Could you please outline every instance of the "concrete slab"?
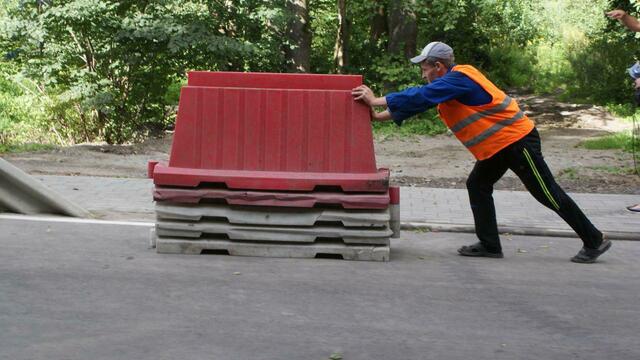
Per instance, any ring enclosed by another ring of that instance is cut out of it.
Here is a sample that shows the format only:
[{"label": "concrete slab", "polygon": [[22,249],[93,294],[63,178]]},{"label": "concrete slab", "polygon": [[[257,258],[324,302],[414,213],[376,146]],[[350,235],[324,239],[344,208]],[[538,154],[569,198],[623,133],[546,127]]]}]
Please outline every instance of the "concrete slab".
[{"label": "concrete slab", "polygon": [[308,243],[313,242],[320,238],[330,238],[341,239],[346,244],[379,244],[387,242],[392,233],[388,228],[374,228],[358,229],[330,226],[297,227],[236,225],[220,222],[209,221],[193,222],[175,222],[158,220],[156,224],[156,233],[161,237],[198,238],[211,235],[224,235],[233,240],[259,241],[297,242]]},{"label": "concrete slab", "polygon": [[5,160],[0,157],[0,212],[7,210],[12,212],[29,215],[46,214],[53,214],[84,218],[90,217],[90,213],[74,203],[66,199],[37,180]]},{"label": "concrete slab", "polygon": [[262,242],[257,243],[220,240],[190,240],[175,238],[165,238],[159,237],[156,241],[157,252],[167,254],[186,254],[197,255],[207,251],[225,251],[228,255],[239,256],[290,258],[308,258],[325,257],[348,260],[371,261],[389,261],[390,245],[349,245],[334,243],[290,244]]},{"label": "concrete slab", "polygon": [[340,209],[304,208],[264,207],[201,204],[197,205],[156,202],[155,208],[158,219],[167,220],[178,220],[199,221],[203,218],[212,218],[225,219],[232,224],[266,225],[275,226],[279,225],[288,226],[312,226],[319,222],[341,223],[346,227],[382,227],[389,226],[390,217],[389,210],[344,210]]}]

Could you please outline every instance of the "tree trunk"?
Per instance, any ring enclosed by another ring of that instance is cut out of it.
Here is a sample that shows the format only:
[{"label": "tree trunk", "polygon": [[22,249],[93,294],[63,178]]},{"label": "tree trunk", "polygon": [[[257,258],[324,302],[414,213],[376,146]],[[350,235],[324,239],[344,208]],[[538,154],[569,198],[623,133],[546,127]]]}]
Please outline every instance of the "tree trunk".
[{"label": "tree trunk", "polygon": [[334,50],[334,63],[337,73],[343,73],[345,68],[348,64],[348,45],[350,33],[350,21],[347,15],[347,0],[337,0],[338,16],[339,25]]},{"label": "tree trunk", "polygon": [[384,39],[388,28],[386,11],[384,1],[380,0],[375,0],[375,4],[374,7],[375,11],[374,15],[371,19],[370,28],[370,37],[371,43],[377,47],[379,40]]},{"label": "tree trunk", "polygon": [[417,36],[417,24],[416,15],[413,9],[416,7],[415,0],[404,0],[400,1],[391,1],[388,14],[389,36],[389,42],[387,50],[392,54],[403,55],[406,59],[415,56]]},{"label": "tree trunk", "polygon": [[309,18],[307,4],[309,0],[287,0],[286,7],[290,17],[288,29],[287,33],[290,46],[285,48],[285,55],[287,62],[287,69],[291,72],[310,72],[310,59],[311,37],[309,26]]}]

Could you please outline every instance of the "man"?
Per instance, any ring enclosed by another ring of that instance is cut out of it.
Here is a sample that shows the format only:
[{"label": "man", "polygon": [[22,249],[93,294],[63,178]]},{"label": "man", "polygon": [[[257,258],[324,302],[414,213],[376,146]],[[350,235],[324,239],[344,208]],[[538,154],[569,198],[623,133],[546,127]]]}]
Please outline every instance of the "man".
[{"label": "man", "polygon": [[[421,54],[411,59],[412,63],[421,65],[422,77],[428,84],[389,94],[383,97],[375,97],[369,87],[362,85],[352,90],[353,99],[363,101],[372,108],[373,121],[393,120],[398,126],[407,118],[437,105],[440,118],[477,159],[476,163],[466,182],[479,243],[461,247],[458,251],[460,255],[467,256],[498,258],[503,257],[498,231],[492,194],[494,185],[509,168],[516,173],[531,194],[541,203],[556,212],[573,228],[583,241],[584,247],[570,260],[580,263],[592,263],[612,245],[591,223],[573,201],[555,181],[542,156],[539,135],[533,123],[520,109],[516,102],[499,89],[475,68],[469,65],[455,65],[453,49],[442,42],[432,42],[425,47]],[[387,106],[386,110],[379,112],[374,111],[374,106]],[[524,218],[528,209],[522,209]]]},{"label": "man", "polygon": [[[640,21],[634,17],[630,15],[623,10],[616,9],[608,12],[605,14],[610,18],[619,20],[622,24],[630,30],[636,32],[640,32]],[[636,99],[637,103],[639,101],[638,94],[640,94],[640,77],[635,77],[630,68],[630,75],[635,78]],[[640,204],[636,204],[627,207],[628,210],[636,212],[640,212]]]}]

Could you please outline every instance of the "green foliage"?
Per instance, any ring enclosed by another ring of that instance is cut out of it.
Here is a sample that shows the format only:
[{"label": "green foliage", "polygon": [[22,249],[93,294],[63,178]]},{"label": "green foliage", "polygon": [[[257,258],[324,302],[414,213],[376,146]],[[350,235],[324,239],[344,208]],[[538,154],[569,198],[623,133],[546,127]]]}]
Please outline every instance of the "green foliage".
[{"label": "green foliage", "polygon": [[488,76],[494,83],[500,87],[506,87],[533,88],[535,76],[534,68],[535,66],[535,57],[526,50],[516,45],[510,44],[505,44],[504,46],[491,48],[488,52],[489,59],[500,59],[500,63],[496,64],[496,66],[492,66],[488,72]]},{"label": "green foliage", "polygon": [[606,108],[609,112],[625,121],[633,122],[635,115],[636,119],[640,118],[640,111],[634,104],[630,103],[625,103],[621,104],[607,104]]},{"label": "green foliage", "polygon": [[[0,144],[7,146],[32,141],[59,144],[98,140],[117,143],[139,139],[164,129],[174,120],[180,90],[188,70],[214,70],[283,72],[288,68],[284,50],[294,46],[287,41],[287,24],[290,18],[284,1],[252,0],[226,1],[196,0],[119,1],[111,0],[67,0],[45,1],[0,0]],[[455,49],[457,63],[473,64],[485,72],[500,87],[525,87],[540,92],[554,92],[560,88],[567,99],[605,104],[619,113],[631,115],[631,84],[625,70],[640,54],[640,42],[637,35],[603,16],[603,10],[621,7],[635,15],[640,9],[640,2],[600,0],[449,0],[426,2],[403,0],[401,6],[410,6],[417,19],[419,49],[430,41],[445,41]],[[374,37],[371,30],[381,8],[390,8],[391,0],[347,1],[347,19],[350,29],[345,72],[364,75],[365,81],[378,95],[422,84],[419,69],[402,56],[388,53],[389,28]],[[338,27],[337,9],[335,0],[310,0],[309,4],[312,39],[310,60],[312,72],[331,73],[336,71],[333,56]],[[390,123],[374,125],[376,133],[431,134],[446,131],[433,110],[405,122],[401,129]]]},{"label": "green foliage", "polygon": [[201,68],[215,70],[242,69],[242,59],[252,53],[252,47],[242,41],[221,34],[234,11],[218,3],[164,1],[141,3],[134,1],[69,0],[37,4],[25,3],[8,10],[8,19],[2,33],[5,47],[12,45],[15,55],[12,61],[20,67],[25,78],[33,80],[43,96],[49,99],[48,112],[50,117],[59,123],[62,136],[76,140],[100,137],[111,143],[120,143],[166,127],[166,95],[172,84],[189,68]]},{"label": "green foliage", "polygon": [[616,103],[631,103],[633,99],[632,81],[626,71],[627,67],[632,63],[637,46],[628,43],[624,37],[612,37],[600,35],[588,44],[582,45],[577,44],[569,49],[567,57],[572,66],[572,80],[567,87],[571,96],[597,104]]}]

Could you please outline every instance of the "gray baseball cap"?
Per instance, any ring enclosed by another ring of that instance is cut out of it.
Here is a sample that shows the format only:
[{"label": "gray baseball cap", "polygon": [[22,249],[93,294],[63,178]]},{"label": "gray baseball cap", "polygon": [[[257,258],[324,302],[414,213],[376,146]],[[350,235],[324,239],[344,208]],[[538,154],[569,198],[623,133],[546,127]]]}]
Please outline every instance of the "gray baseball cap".
[{"label": "gray baseball cap", "polygon": [[444,59],[450,59],[453,55],[453,49],[445,43],[439,42],[431,42],[422,50],[421,54],[417,56],[410,59],[411,63],[417,64],[422,62],[428,57],[434,57]]}]

